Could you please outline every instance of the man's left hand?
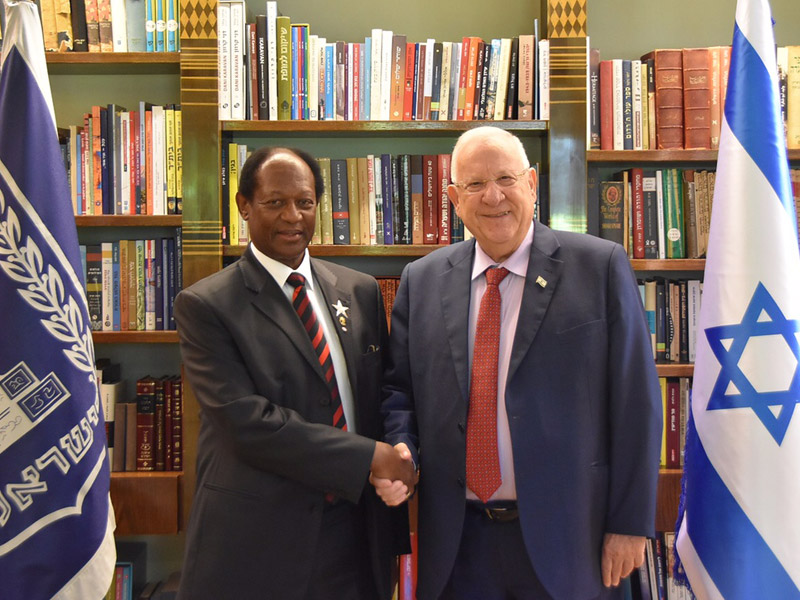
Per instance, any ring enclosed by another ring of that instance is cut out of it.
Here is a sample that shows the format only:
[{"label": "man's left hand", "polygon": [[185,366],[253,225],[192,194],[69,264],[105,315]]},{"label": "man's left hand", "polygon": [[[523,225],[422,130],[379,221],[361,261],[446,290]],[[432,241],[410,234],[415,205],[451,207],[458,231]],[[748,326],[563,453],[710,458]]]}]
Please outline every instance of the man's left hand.
[{"label": "man's left hand", "polygon": [[628,576],[632,571],[643,563],[645,555],[645,548],[646,538],[641,536],[633,536],[607,533],[604,537],[601,566],[603,582],[606,587],[618,586],[621,580]]}]

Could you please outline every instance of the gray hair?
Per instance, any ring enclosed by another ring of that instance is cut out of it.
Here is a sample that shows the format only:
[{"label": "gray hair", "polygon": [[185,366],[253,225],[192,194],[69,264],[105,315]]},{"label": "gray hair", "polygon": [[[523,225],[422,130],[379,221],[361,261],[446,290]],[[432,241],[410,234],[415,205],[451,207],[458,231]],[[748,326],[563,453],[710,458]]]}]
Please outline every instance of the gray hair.
[{"label": "gray hair", "polygon": [[513,140],[512,145],[518,152],[523,164],[526,169],[530,167],[530,163],[523,145],[520,139],[504,129],[492,126],[481,126],[465,131],[458,139],[453,149],[451,157],[451,178],[454,182],[458,181],[457,176],[457,158],[461,150],[468,145],[472,143],[481,143],[486,141],[501,140]]}]

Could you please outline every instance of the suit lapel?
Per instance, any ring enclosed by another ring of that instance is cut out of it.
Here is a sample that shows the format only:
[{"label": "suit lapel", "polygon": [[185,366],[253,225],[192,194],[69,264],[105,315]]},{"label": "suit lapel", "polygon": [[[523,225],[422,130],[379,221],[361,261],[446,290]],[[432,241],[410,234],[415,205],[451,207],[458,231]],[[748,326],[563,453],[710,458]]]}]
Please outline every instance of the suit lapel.
[{"label": "suit lapel", "polygon": [[552,230],[535,220],[534,237],[525,281],[518,322],[513,344],[507,381],[511,380],[537,334],[559,281],[563,262],[551,257],[560,246]]},{"label": "suit lapel", "polygon": [[322,263],[312,258],[311,265],[316,281],[320,288],[325,306],[329,313],[345,357],[350,385],[355,395],[357,389],[358,359],[360,352],[355,341],[358,339],[353,328],[361,325],[364,321],[359,321],[359,315],[353,313],[351,292],[343,288],[335,275]]},{"label": "suit lapel", "polygon": [[468,329],[465,325],[469,318],[469,310],[472,260],[475,241],[459,245],[448,259],[450,264],[438,280],[445,329],[449,343],[460,388],[464,402],[468,400],[469,378]]},{"label": "suit lapel", "polygon": [[315,373],[324,380],[324,375],[308,335],[291,303],[272,276],[261,266],[248,248],[244,255],[237,264],[242,272],[246,287],[253,292],[252,305],[284,332]]}]

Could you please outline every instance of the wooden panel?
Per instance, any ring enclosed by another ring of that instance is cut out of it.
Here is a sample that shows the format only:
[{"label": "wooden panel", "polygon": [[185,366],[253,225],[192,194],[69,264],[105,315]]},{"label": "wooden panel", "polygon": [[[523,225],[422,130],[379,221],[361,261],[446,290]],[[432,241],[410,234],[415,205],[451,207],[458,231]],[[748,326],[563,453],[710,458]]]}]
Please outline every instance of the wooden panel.
[{"label": "wooden panel", "polygon": [[103,343],[178,343],[178,336],[176,331],[169,330],[167,331],[94,331],[92,334],[94,343],[98,344]]},{"label": "wooden panel", "polygon": [[117,527],[115,532],[116,536],[133,535],[174,534],[180,530],[181,516],[181,486],[182,474],[178,472],[137,473],[113,473],[111,479],[111,497],[114,508]]},{"label": "wooden panel", "polygon": [[429,135],[440,132],[447,135],[456,134],[478,127],[489,125],[516,133],[533,132],[546,132],[548,128],[548,121],[297,121],[221,121],[221,129],[226,132],[312,133],[317,136],[365,133],[373,137],[377,134],[386,134],[394,137],[401,136],[405,133]]},{"label": "wooden panel", "polygon": [[660,377],[692,377],[694,370],[694,363],[670,363],[668,364],[656,364],[656,368],[657,372]]},{"label": "wooden panel", "polygon": [[703,271],[705,268],[705,259],[632,259],[631,264],[634,271]]},{"label": "wooden panel", "polygon": [[181,215],[76,215],[75,219],[77,227],[147,227],[170,226],[180,227],[182,223],[182,219]]},{"label": "wooden panel", "polygon": [[678,469],[662,469],[659,477],[657,502],[656,521],[656,531],[674,531],[678,510],[680,498],[682,470]]},{"label": "wooden panel", "polygon": [[[660,163],[671,162],[675,163],[710,162],[716,162],[718,154],[717,150],[694,150],[673,149],[669,150],[642,150],[638,151],[630,150],[617,151],[607,150],[592,150],[587,152],[587,161],[594,163]],[[790,161],[800,161],[800,149],[788,150],[788,157]]]}]

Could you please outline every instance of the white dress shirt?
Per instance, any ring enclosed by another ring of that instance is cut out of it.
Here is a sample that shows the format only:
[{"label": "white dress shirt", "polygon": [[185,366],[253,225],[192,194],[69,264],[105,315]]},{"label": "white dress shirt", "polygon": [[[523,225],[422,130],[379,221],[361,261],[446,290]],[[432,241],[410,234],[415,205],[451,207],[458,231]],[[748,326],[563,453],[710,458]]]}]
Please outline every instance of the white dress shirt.
[{"label": "white dress shirt", "polygon": [[296,269],[292,269],[286,265],[267,256],[261,252],[251,242],[250,247],[255,257],[280,286],[290,302],[295,288],[286,282],[291,273],[296,272],[304,276],[306,280],[305,287],[313,308],[320,322],[329,347],[335,374],[348,431],[355,433],[357,429],[353,394],[347,370],[344,354],[329,311],[325,304],[325,300],[313,277],[310,265],[309,253],[306,248],[302,262]]}]

